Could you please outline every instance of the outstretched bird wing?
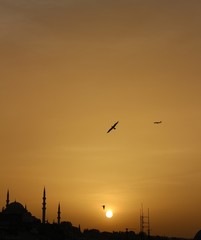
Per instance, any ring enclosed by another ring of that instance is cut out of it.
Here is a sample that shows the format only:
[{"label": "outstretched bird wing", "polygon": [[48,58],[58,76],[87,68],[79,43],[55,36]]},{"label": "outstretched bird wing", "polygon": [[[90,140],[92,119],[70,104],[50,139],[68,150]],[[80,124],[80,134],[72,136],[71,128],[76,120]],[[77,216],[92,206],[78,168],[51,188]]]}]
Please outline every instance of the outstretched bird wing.
[{"label": "outstretched bird wing", "polygon": [[115,127],[118,123],[120,121],[118,121],[106,132],[108,133],[113,129],[115,129]]},{"label": "outstretched bird wing", "polygon": [[117,121],[113,126],[114,129],[115,127],[118,123],[120,121]]}]

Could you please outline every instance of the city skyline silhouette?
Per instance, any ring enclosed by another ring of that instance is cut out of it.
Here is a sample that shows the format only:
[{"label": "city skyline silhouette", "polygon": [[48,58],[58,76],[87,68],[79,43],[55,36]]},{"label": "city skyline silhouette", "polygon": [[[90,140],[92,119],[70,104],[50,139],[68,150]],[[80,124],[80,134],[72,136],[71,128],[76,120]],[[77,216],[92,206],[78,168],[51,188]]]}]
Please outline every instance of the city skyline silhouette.
[{"label": "city skyline silhouette", "polygon": [[[117,231],[102,231],[102,232],[98,229],[87,229],[81,229],[80,223],[76,228],[70,221],[65,220],[61,221],[61,208],[60,203],[58,203],[57,216],[57,221],[49,222],[46,216],[47,212],[47,205],[46,190],[44,186],[42,197],[42,204],[41,219],[36,217],[27,209],[27,205],[23,206],[20,202],[15,201],[11,201],[10,196],[9,190],[7,191],[5,205],[0,213],[0,239],[35,239],[33,240],[42,239],[61,239],[89,239],[93,238],[98,239],[115,239],[119,238],[123,240],[133,239],[140,240],[156,240],[154,239],[161,240],[166,239],[184,240],[190,238],[185,238],[170,236],[158,236],[151,235],[150,217],[149,208],[147,214],[144,213],[143,205],[141,205],[140,214],[140,228],[138,232],[132,228],[125,227],[125,229]],[[201,234],[201,229],[194,235],[194,240],[200,240]],[[106,211],[106,216],[109,218],[113,215],[107,216],[107,213],[112,212],[111,210]],[[106,210],[106,206],[102,204],[103,211]]]}]

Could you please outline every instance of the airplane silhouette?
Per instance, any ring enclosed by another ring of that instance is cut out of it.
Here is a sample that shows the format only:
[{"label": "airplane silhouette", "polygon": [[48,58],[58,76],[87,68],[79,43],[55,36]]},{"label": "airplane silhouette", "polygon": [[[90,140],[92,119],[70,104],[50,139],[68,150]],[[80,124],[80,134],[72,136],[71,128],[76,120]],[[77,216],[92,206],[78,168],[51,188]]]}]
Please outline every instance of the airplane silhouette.
[{"label": "airplane silhouette", "polygon": [[109,133],[113,128],[115,130],[117,128],[115,128],[119,121],[118,121],[106,132]]},{"label": "airplane silhouette", "polygon": [[155,121],[154,124],[161,124],[163,122],[161,121]]}]

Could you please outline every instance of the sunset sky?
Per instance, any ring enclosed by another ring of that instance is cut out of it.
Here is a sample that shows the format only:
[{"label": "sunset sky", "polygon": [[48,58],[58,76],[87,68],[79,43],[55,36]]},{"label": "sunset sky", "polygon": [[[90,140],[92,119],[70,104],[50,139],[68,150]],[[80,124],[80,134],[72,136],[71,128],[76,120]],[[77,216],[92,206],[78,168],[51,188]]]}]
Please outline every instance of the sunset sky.
[{"label": "sunset sky", "polygon": [[[101,231],[123,231],[127,228],[139,232],[140,207],[143,203],[145,216],[149,207],[150,214],[151,234],[156,235],[186,237],[193,238],[197,231],[201,229],[201,7],[201,0],[0,0],[0,152],[0,209],[5,206],[7,189],[10,191],[10,200],[26,204],[28,210],[35,216],[41,219],[42,213],[42,194],[45,186],[47,197],[47,218],[49,222],[57,219],[57,205],[61,203],[61,221],[71,221],[74,226],[80,225],[82,230],[95,228]],[[102,204],[113,211],[113,217],[107,220]],[[106,132],[116,121],[120,121],[115,131]],[[152,122],[161,120],[162,124],[157,125]]]}]

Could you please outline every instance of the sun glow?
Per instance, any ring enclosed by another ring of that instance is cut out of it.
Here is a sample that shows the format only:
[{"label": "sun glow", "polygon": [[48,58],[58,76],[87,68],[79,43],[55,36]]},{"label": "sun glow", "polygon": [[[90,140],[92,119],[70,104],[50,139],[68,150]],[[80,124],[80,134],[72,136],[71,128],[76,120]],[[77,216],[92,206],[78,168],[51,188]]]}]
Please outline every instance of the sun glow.
[{"label": "sun glow", "polygon": [[107,210],[106,212],[106,216],[107,218],[111,218],[113,216],[113,212],[111,210]]}]

